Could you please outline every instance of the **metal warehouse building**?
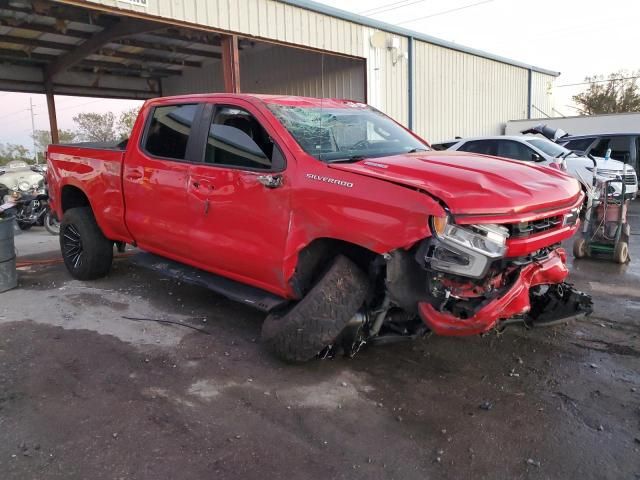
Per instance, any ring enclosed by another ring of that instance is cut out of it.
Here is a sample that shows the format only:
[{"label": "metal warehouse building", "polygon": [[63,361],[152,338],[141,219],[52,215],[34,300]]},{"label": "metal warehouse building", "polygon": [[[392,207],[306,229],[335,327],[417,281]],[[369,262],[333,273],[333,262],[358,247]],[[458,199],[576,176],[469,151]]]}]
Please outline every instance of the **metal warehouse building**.
[{"label": "metal warehouse building", "polygon": [[486,53],[305,0],[0,0],[0,90],[47,93],[52,131],[57,133],[54,94],[144,99],[156,96],[198,92],[249,92],[349,98],[370,103],[433,142],[457,136],[500,134],[507,119],[530,118],[533,109],[551,112],[550,86],[558,73]]}]

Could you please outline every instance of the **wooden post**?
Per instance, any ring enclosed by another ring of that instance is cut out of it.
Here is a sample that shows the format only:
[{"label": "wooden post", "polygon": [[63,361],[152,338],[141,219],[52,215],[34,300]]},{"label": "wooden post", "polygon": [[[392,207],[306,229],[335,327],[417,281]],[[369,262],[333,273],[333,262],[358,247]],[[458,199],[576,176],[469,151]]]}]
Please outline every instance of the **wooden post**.
[{"label": "wooden post", "polygon": [[50,128],[51,138],[53,144],[59,143],[59,137],[56,111],[55,102],[52,85],[51,83],[45,83],[45,89],[47,104]]},{"label": "wooden post", "polygon": [[222,61],[224,82],[225,93],[240,93],[240,73],[239,62],[238,37],[235,35],[224,35],[222,38]]}]

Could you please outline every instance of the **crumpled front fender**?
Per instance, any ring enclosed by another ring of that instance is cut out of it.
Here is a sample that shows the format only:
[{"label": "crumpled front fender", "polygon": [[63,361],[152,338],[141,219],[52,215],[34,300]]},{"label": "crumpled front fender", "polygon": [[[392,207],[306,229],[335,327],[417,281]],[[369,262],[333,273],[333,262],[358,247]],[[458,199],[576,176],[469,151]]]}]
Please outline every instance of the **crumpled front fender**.
[{"label": "crumpled front fender", "polygon": [[422,302],[418,304],[419,313],[422,319],[431,330],[438,335],[451,336],[465,336],[483,333],[493,328],[499,320],[527,313],[531,307],[529,293],[531,287],[544,284],[557,284],[563,282],[569,274],[566,264],[566,253],[564,249],[558,248],[549,254],[547,258],[527,265],[520,270],[519,276],[511,286],[502,296],[491,301],[479,309],[472,317],[464,319],[459,318],[449,313],[436,310],[430,303]]}]

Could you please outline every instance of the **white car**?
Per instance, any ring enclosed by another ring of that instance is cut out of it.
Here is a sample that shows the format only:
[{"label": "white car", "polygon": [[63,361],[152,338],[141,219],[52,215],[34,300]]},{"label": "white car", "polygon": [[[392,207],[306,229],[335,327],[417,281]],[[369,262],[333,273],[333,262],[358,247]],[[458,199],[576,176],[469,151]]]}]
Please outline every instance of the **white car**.
[{"label": "white car", "polygon": [[[576,178],[588,189],[593,183],[593,161],[588,157],[579,155],[545,138],[531,135],[521,136],[499,136],[458,139],[454,141],[433,145],[435,149],[440,150],[444,149],[471,152],[537,163],[555,168],[560,168]],[[638,190],[638,184],[636,172],[631,166],[617,160],[594,157],[597,164],[598,180],[610,179],[619,176],[623,179],[626,185],[626,193],[633,198]],[[622,182],[611,182],[612,194],[620,195],[622,187]]]}]

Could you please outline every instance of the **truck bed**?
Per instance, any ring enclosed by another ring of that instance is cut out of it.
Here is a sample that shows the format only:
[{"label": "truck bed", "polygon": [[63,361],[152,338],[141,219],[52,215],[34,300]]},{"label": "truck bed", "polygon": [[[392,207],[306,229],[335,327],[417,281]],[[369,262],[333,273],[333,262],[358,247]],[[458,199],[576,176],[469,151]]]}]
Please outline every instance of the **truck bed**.
[{"label": "truck bed", "polygon": [[[58,216],[62,219],[62,198],[76,196],[78,203],[84,197],[91,206],[98,224],[107,237],[114,240],[132,241],[126,228],[124,218],[124,201],[122,187],[122,168],[125,151],[122,146],[112,142],[106,143],[84,142],[79,144],[51,145],[47,149],[49,190],[52,205]],[[59,191],[61,198],[56,198]]]}]

